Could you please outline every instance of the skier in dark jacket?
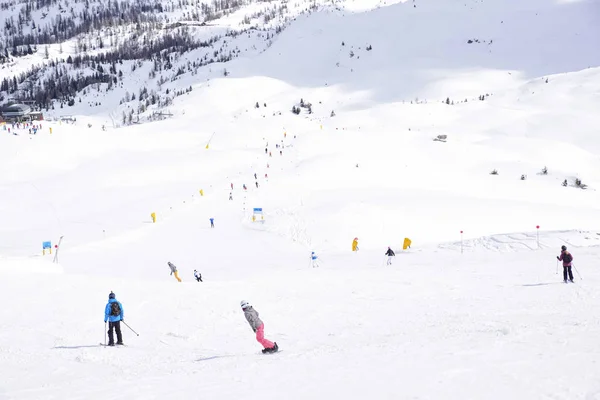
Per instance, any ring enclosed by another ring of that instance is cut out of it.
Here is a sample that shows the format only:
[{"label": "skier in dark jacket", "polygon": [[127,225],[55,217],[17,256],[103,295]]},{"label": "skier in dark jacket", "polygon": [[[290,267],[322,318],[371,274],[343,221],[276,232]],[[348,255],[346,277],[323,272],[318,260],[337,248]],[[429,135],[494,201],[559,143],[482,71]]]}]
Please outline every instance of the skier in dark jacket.
[{"label": "skier in dark jacket", "polygon": [[105,315],[104,322],[109,321],[109,328],[108,333],[109,341],[108,346],[114,346],[113,328],[116,332],[117,338],[117,345],[123,345],[122,335],[120,327],[120,322],[124,320],[124,313],[122,304],[117,300],[115,295],[112,291],[109,295],[109,300],[105,308]]},{"label": "skier in dark jacket", "polygon": [[392,263],[392,257],[396,256],[395,255],[395,254],[391,248],[389,246],[385,254],[386,255],[388,256],[387,263],[387,265],[391,265]]},{"label": "skier in dark jacket", "polygon": [[567,247],[563,245],[561,248],[561,255],[557,256],[557,260],[562,261],[563,263],[563,274],[564,282],[567,283],[567,276],[571,282],[573,282],[572,265],[573,256],[567,251]]}]

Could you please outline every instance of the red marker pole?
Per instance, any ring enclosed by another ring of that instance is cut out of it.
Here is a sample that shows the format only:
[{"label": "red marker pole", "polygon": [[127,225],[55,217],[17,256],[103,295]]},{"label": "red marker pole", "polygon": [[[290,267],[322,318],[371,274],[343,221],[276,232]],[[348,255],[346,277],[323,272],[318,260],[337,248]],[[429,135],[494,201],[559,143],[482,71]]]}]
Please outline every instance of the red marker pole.
[{"label": "red marker pole", "polygon": [[537,232],[537,239],[538,249],[540,249],[539,234],[539,230],[540,226],[538,225],[536,226]]},{"label": "red marker pole", "polygon": [[58,253],[60,249],[61,243],[64,236],[60,236],[59,241],[60,242],[56,245],[55,246],[55,255],[53,261],[53,263],[58,263]]},{"label": "red marker pole", "polygon": [[462,230],[460,231],[461,237],[461,254],[463,254],[463,232]]}]

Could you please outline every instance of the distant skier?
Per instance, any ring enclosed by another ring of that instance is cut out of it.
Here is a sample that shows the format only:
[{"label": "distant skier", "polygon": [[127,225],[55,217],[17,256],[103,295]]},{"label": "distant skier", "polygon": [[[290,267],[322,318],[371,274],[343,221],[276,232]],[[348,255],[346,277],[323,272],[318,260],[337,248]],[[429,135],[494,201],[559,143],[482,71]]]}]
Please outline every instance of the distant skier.
[{"label": "distant skier", "polygon": [[231,191],[229,195],[229,200],[233,200]]},{"label": "distant skier", "polygon": [[244,183],[243,185],[243,189],[246,190],[247,190],[247,187]]},{"label": "distant skier", "polygon": [[561,248],[561,255],[557,256],[557,260],[562,261],[563,263],[563,274],[564,282],[567,283],[567,276],[571,282],[573,282],[572,265],[573,256],[567,251],[567,247],[563,245]]},{"label": "distant skier", "polygon": [[392,265],[392,257],[396,256],[394,252],[389,246],[385,254],[388,258],[387,259],[387,265]]},{"label": "distant skier", "polygon": [[314,268],[319,267],[318,260],[317,262],[318,258],[319,257],[315,254],[314,250],[311,254],[312,266]]},{"label": "distant skier", "polygon": [[353,242],[352,243],[352,251],[355,252],[359,250],[358,245],[358,238],[354,238]]},{"label": "distant skier", "polygon": [[231,190],[233,190],[234,186],[232,182],[230,185],[231,186]]},{"label": "distant skier", "polygon": [[117,339],[117,345],[124,345],[123,341],[122,334],[120,327],[120,322],[124,320],[124,313],[122,304],[116,300],[115,294],[111,291],[108,302],[105,307],[105,312],[104,323],[109,322],[109,326],[108,335],[109,339],[108,346],[113,346],[115,345],[114,341],[113,330],[116,331]]},{"label": "distant skier", "polygon": [[170,275],[174,275],[178,282],[181,282],[181,280],[178,275],[177,267],[173,264],[170,262],[168,262],[168,265],[171,270],[171,271]]},{"label": "distant skier", "polygon": [[259,185],[257,181],[255,183],[257,189],[259,186]]},{"label": "distant skier", "polygon": [[195,270],[194,271],[194,276],[198,283],[199,282],[203,282],[202,279],[202,277],[200,273]]},{"label": "distant skier", "polygon": [[257,179],[257,175],[255,172],[254,175],[255,179]]},{"label": "distant skier", "polygon": [[214,218],[210,218],[211,229],[212,228],[214,228]]},{"label": "distant skier", "polygon": [[264,348],[262,351],[263,354],[277,352],[278,350],[278,346],[276,342],[274,343],[264,338],[264,324],[260,318],[258,313],[247,301],[243,300],[240,304],[243,311],[246,319],[255,333],[256,333],[256,339]]}]

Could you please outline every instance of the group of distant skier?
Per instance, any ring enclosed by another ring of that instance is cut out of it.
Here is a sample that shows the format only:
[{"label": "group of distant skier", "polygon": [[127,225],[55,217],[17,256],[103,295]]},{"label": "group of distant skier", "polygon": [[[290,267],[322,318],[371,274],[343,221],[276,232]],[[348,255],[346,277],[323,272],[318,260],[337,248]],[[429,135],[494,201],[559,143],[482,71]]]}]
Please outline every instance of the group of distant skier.
[{"label": "group of distant skier", "polygon": [[[228,200],[231,201],[233,200],[233,196],[234,184],[230,182],[230,187],[231,191],[229,192],[229,196]],[[253,175],[255,181],[255,185],[257,189],[259,188],[258,175],[255,171]],[[272,157],[272,153],[268,149],[269,144],[267,142],[265,149],[265,153]],[[277,149],[284,149],[284,140],[281,140],[281,144],[276,144]],[[241,188],[245,191],[248,191],[248,186],[244,183]],[[268,175],[266,172],[264,175],[264,180],[268,179]],[[270,168],[269,162],[266,165],[267,168]],[[284,138],[287,137],[287,133],[284,133]],[[283,155],[282,150],[280,150],[280,155]],[[296,137],[294,135],[294,140]]]},{"label": "group of distant skier", "polygon": [[[36,123],[32,122],[12,122],[11,126],[9,126],[5,123],[1,124],[3,130],[8,132],[10,135],[11,131],[14,135],[18,135],[18,130],[28,130],[29,135],[36,135],[42,128],[42,123]],[[52,128],[50,128],[50,135],[52,132]]]},{"label": "group of distant skier", "polygon": [[[171,272],[170,275],[174,275],[178,282],[182,282],[181,278],[179,277],[177,267],[170,261],[167,263],[169,267]],[[200,273],[196,270],[194,270],[194,280],[195,278],[197,282],[203,282],[201,273]]]},{"label": "group of distant skier", "polygon": [[[385,254],[387,257],[387,265],[392,265],[392,258],[396,256],[394,252],[389,245]],[[318,258],[319,258],[313,250],[310,257],[311,263],[313,268],[315,268],[319,267],[319,263]],[[358,247],[356,245],[356,250],[353,251],[358,251]]]}]

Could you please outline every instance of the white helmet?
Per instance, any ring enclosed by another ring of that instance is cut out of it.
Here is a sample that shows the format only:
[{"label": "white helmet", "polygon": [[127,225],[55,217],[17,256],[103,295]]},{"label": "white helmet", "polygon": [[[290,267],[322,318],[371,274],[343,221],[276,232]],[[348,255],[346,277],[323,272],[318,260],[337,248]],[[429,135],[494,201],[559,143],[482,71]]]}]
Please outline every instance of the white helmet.
[{"label": "white helmet", "polygon": [[240,303],[241,308],[243,309],[251,307],[250,303],[245,300],[242,300]]}]

